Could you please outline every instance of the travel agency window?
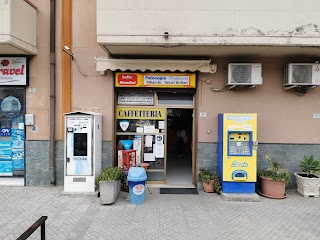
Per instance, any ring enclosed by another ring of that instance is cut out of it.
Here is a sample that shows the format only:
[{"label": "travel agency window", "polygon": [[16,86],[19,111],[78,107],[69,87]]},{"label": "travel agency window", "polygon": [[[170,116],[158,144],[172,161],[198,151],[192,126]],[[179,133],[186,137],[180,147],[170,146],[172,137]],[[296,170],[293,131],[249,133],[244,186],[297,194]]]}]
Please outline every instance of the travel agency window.
[{"label": "travel agency window", "polygon": [[0,135],[0,185],[9,183],[9,184],[13,183],[16,185],[24,185],[25,167],[25,106],[26,106],[25,101],[26,98],[25,93],[25,87],[28,81],[27,74],[27,61],[26,57],[0,57]]}]

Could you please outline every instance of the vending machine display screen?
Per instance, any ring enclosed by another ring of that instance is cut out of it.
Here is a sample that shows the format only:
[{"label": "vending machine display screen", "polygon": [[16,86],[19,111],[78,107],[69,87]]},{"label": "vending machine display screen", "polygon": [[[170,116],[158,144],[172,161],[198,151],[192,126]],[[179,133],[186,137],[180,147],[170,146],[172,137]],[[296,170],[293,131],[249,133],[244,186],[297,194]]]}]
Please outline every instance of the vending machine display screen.
[{"label": "vending machine display screen", "polygon": [[87,156],[87,133],[74,133],[74,156]]},{"label": "vending machine display screen", "polygon": [[248,132],[229,132],[228,143],[228,155],[233,156],[250,156],[252,155],[251,142],[251,134]]}]

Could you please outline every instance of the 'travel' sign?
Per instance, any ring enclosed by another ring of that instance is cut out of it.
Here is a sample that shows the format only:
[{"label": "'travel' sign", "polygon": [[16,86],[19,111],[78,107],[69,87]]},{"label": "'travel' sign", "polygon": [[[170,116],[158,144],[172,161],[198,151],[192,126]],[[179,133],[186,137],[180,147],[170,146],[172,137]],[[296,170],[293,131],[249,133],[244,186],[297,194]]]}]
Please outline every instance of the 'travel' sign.
[{"label": "'travel' sign", "polygon": [[166,88],[195,88],[196,80],[196,75],[193,73],[116,73],[115,78],[115,87],[145,87]]},{"label": "'travel' sign", "polygon": [[26,57],[1,57],[0,60],[0,85],[19,85],[23,86],[27,85],[27,64]]}]

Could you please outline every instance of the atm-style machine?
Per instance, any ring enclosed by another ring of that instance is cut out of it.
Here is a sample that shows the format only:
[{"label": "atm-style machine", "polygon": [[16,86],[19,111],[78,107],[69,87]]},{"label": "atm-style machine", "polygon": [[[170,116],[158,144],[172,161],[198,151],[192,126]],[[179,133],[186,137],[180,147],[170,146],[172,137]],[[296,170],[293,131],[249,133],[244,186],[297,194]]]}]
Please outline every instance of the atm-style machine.
[{"label": "atm-style machine", "polygon": [[218,115],[218,170],[221,178],[222,192],[225,193],[247,193],[245,194],[255,193],[255,185],[257,173],[257,114],[245,114],[225,113]]},{"label": "atm-style machine", "polygon": [[101,173],[102,137],[102,116],[100,113],[86,112],[72,112],[65,114],[65,122],[64,167],[64,192],[82,193],[87,192],[95,192],[95,178]]}]

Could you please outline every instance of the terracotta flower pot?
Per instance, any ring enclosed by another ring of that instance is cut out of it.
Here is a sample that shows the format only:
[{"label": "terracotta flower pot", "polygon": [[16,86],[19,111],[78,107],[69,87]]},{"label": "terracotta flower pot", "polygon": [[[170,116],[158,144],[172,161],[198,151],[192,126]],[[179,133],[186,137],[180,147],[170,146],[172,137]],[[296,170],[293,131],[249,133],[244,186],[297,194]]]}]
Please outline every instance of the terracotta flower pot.
[{"label": "terracotta flower pot", "polygon": [[269,198],[282,199],[286,197],[285,191],[286,183],[285,185],[285,180],[279,181],[275,181],[270,178],[262,177],[262,176],[260,177],[261,181],[261,189],[260,191],[261,195],[262,195]]},{"label": "terracotta flower pot", "polygon": [[202,182],[203,184],[204,191],[208,193],[212,193],[215,192],[213,186],[213,182],[214,184],[215,180],[210,180],[210,182],[208,183]]},{"label": "terracotta flower pot", "polygon": [[147,170],[150,164],[148,163],[140,163],[139,166],[145,168],[145,170]]}]

